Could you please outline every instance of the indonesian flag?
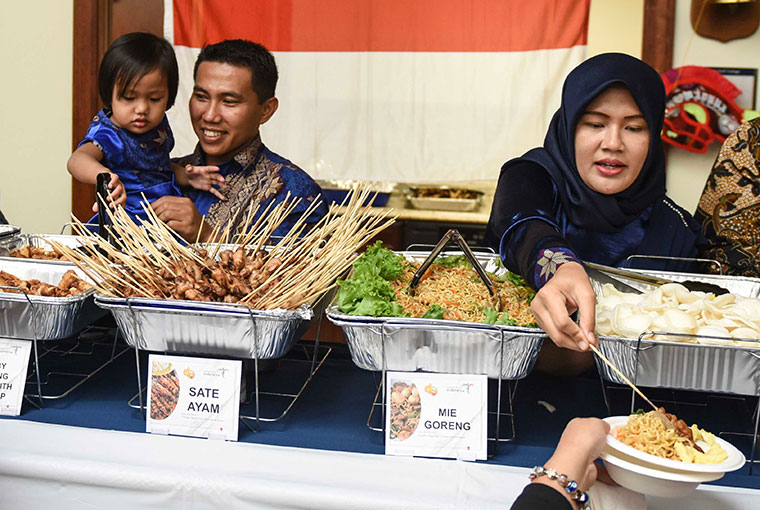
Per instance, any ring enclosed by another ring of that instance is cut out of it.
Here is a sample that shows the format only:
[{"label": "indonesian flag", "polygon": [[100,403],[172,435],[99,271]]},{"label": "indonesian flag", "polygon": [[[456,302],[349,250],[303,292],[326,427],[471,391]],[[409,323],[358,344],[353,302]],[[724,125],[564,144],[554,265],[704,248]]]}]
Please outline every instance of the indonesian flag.
[{"label": "indonesian flag", "polygon": [[280,106],[274,117],[261,128],[263,142],[272,150],[296,163],[316,178],[417,182],[495,179],[503,162],[541,144],[548,124],[559,104],[564,77],[585,58],[589,0],[165,0],[164,36],[174,45],[180,68],[180,84],[176,104],[168,114],[177,141],[173,155],[190,154],[197,141],[190,124],[187,107],[192,90],[192,68],[201,46],[239,37],[263,44],[275,55],[280,77],[276,92]]}]

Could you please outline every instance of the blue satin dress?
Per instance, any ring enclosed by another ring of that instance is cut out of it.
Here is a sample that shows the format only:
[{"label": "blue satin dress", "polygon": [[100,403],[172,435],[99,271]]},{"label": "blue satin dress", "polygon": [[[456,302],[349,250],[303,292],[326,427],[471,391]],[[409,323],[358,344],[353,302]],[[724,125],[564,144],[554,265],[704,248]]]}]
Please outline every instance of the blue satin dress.
[{"label": "blue satin dress", "polygon": [[[118,175],[125,188],[127,195],[125,211],[139,224],[138,218],[147,218],[142,206],[145,199],[149,203],[163,196],[183,196],[177,186],[170,165],[169,154],[175,144],[166,116],[157,127],[143,134],[134,134],[115,125],[111,120],[106,110],[100,110],[93,119],[84,138],[78,146],[91,142],[103,152],[104,158],[100,163]],[[97,213],[88,223],[98,223]]]}]

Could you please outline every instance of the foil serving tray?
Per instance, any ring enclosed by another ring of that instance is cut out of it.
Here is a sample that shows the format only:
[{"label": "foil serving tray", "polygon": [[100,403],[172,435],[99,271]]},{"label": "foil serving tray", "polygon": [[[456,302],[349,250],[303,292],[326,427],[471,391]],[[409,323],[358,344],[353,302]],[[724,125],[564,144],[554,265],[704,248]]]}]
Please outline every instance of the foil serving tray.
[{"label": "foil serving tray", "polygon": [[15,257],[11,257],[10,253],[25,246],[29,246],[35,248],[42,248],[53,252],[52,246],[47,241],[52,240],[71,248],[75,248],[81,245],[81,237],[73,235],[24,234],[20,234],[11,238],[0,240],[0,260],[8,260],[15,261],[24,260],[42,264],[67,265],[67,269],[71,269],[74,264],[67,260],[26,259]]},{"label": "foil serving tray", "polygon": [[135,298],[113,298],[98,294],[94,299],[97,305],[112,312],[120,331],[129,345],[142,350],[179,353],[193,353],[217,355],[239,358],[275,359],[286,354],[309,326],[314,316],[312,308],[305,305],[295,310],[252,310],[243,305],[163,299]]},{"label": "foil serving tray", "polygon": [[[326,311],[329,320],[343,329],[352,359],[359,368],[376,371],[386,370],[473,374],[483,374],[495,379],[520,379],[530,374],[543,342],[548,336],[538,328],[494,325],[459,321],[417,318],[389,317],[371,317],[342,314],[334,301]],[[478,259],[487,271],[497,273],[496,261],[499,257],[494,254],[477,254]],[[395,252],[414,262],[423,262],[429,252],[406,251]],[[462,252],[445,252],[442,256],[460,254]]]},{"label": "foil serving tray", "polygon": [[[652,340],[611,336],[600,336],[600,350],[611,361],[635,384],[643,386],[705,391],[747,395],[760,395],[760,340],[756,349],[745,345],[732,345],[727,342],[738,339],[726,338],[726,345],[714,345],[715,337],[710,337],[711,344],[688,343],[661,339]],[[734,294],[754,298],[760,297],[760,279],[747,277],[659,271],[636,271],[642,273],[677,281],[691,280],[720,285]],[[595,356],[597,367],[605,380],[620,384],[626,384],[624,380]]]},{"label": "foil serving tray", "polygon": [[[78,332],[107,313],[96,306],[93,301],[94,289],[90,289],[75,296],[56,298],[0,290],[0,336],[21,339],[55,340],[68,337]],[[30,259],[11,258],[10,260],[0,260],[0,269],[25,280],[36,279],[54,285],[58,283],[65,272],[73,268],[68,264],[46,264]],[[79,269],[73,269],[81,279],[91,281]]]}]

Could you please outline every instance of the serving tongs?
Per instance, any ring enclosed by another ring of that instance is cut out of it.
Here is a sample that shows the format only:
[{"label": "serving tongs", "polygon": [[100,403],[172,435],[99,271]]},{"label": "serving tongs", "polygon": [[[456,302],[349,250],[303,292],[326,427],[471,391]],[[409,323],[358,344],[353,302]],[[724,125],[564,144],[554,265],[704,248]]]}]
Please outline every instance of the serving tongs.
[{"label": "serving tongs", "polygon": [[443,249],[452,241],[456,243],[463,253],[487,288],[490,294],[496,310],[500,310],[500,300],[496,288],[490,278],[477,259],[469,246],[457,229],[450,229],[435,246],[431,252],[418,269],[413,276],[407,289],[407,293],[411,296],[414,296],[416,287],[431,265]]},{"label": "serving tongs", "polygon": [[[657,287],[671,283],[678,283],[682,285],[690,291],[696,291],[715,294],[716,296],[729,293],[729,290],[716,284],[688,280],[676,282],[676,281],[611,267],[589,262],[582,262],[587,268],[604,273],[621,277],[633,281]],[[642,291],[636,290],[632,292],[640,293]],[[618,290],[622,290],[617,286]]]},{"label": "serving tongs", "polygon": [[[111,174],[104,172],[98,174],[96,178],[96,198],[98,205],[98,235],[116,249],[120,249],[115,239],[115,235],[112,229],[112,218],[110,214],[108,198],[110,194],[109,184],[111,179]],[[107,256],[107,251],[98,246],[97,249],[102,255]]]}]

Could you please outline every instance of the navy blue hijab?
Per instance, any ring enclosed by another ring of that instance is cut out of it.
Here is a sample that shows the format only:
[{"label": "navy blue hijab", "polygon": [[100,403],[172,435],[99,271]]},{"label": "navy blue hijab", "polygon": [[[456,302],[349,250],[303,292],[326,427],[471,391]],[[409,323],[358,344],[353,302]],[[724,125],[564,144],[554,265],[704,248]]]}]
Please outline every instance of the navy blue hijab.
[{"label": "navy blue hijab", "polygon": [[[554,181],[563,209],[572,223],[579,227],[604,232],[615,232],[631,222],[665,195],[665,156],[660,134],[663,123],[666,97],[663,83],[659,75],[652,67],[633,57],[618,53],[607,53],[590,58],[575,68],[566,78],[563,88],[561,106],[552,119],[542,148],[534,149],[506,164],[504,168],[522,159],[537,163],[546,169]],[[628,89],[646,121],[650,135],[649,151],[641,172],[628,189],[613,195],[601,194],[588,187],[581,178],[576,166],[574,146],[576,125],[588,105],[604,90],[615,84],[622,84]]]}]

